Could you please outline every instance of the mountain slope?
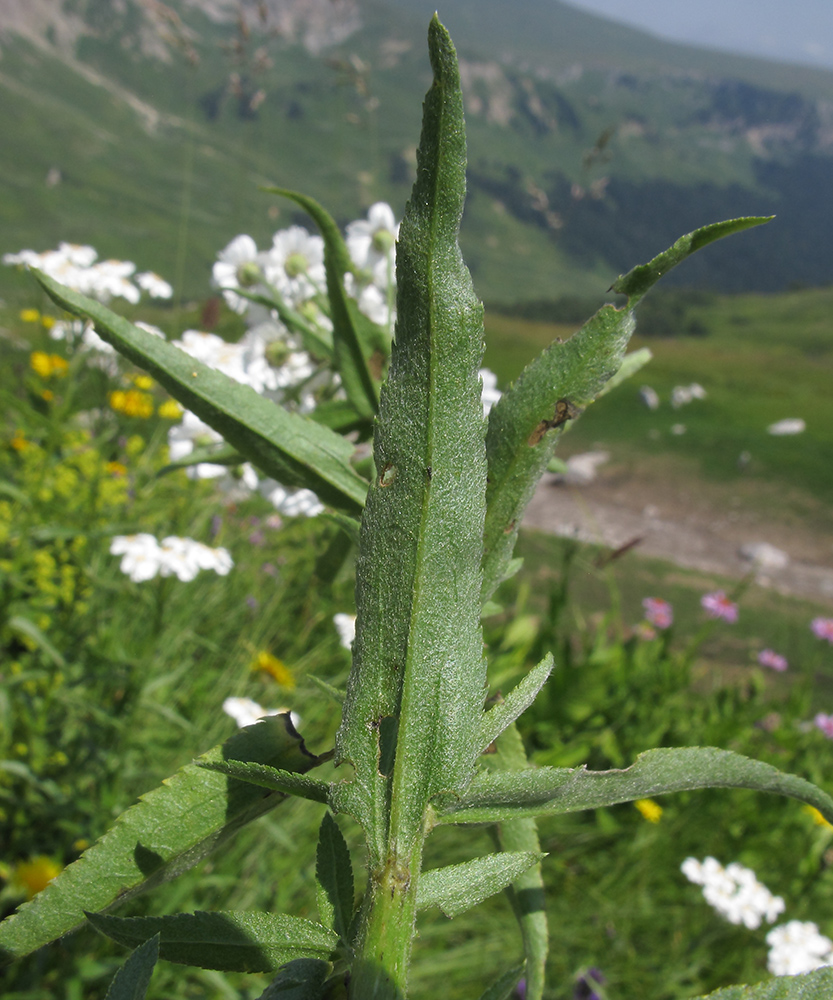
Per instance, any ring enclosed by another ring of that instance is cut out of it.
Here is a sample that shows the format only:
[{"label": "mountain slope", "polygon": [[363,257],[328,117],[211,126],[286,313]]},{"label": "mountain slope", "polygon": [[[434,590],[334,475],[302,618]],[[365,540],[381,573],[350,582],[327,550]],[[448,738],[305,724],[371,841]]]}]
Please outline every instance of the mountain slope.
[{"label": "mountain slope", "polygon": [[[13,140],[0,145],[0,251],[53,246],[61,239],[92,243],[105,255],[124,256],[166,275],[189,297],[207,294],[209,267],[217,251],[241,231],[267,244],[275,228],[303,217],[257,189],[268,182],[304,189],[346,221],[381,197],[401,210],[410,188],[422,97],[430,79],[423,34],[434,3],[421,0],[270,0],[240,5],[234,0],[77,0],[62,3],[10,1],[0,7],[0,130]],[[566,291],[601,295],[616,273],[656,253],[683,232],[719,217],[776,212],[776,222],[695,257],[673,279],[731,289],[776,289],[797,281],[825,283],[833,279],[833,204],[828,194],[833,138],[833,74],[685,48],[601,20],[554,0],[445,0],[442,12],[457,41],[467,102],[471,189],[462,242],[481,294],[492,302],[552,298]]]}]

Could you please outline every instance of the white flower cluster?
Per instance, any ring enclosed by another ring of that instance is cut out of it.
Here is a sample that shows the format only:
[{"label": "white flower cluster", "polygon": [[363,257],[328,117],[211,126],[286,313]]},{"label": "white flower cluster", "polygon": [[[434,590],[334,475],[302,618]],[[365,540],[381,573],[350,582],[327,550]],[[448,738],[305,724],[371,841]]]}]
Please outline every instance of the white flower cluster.
[{"label": "white flower cluster", "polygon": [[737,863],[732,863],[724,867],[712,857],[708,857],[702,862],[690,856],[682,863],[681,870],[690,881],[701,886],[704,897],[721,915],[734,924],[742,924],[752,930],[758,928],[763,920],[772,923],[785,908],[783,898],[772,895],[766,887],[758,881],[753,871]]},{"label": "white flower cluster", "polygon": [[772,975],[797,975],[827,966],[833,965],[833,941],[821,934],[815,923],[792,920],[771,930],[765,939],[770,947],[767,966]]},{"label": "white flower cluster", "polygon": [[234,564],[229,553],[225,548],[212,548],[192,539],[169,536],[158,542],[154,536],[147,533],[140,533],[135,535],[115,536],[111,539],[110,554],[123,556],[119,567],[133,582],[141,582],[152,579],[158,575],[165,577],[174,575],[183,582],[192,581],[201,570],[211,570],[223,576],[228,574]]},{"label": "white flower cluster", "polygon": [[356,615],[344,613],[336,613],[333,617],[333,622],[338,633],[341,645],[349,651],[352,647],[356,633]]},{"label": "white flower cluster", "polygon": [[35,268],[72,289],[95,298],[102,302],[107,302],[114,297],[120,297],[132,303],[138,303],[144,290],[151,298],[168,299],[172,297],[173,291],[169,284],[152,271],[135,274],[136,265],[129,261],[109,260],[97,261],[98,253],[93,247],[62,242],[57,249],[39,253],[26,249],[16,253],[6,253],[2,259],[4,264]]},{"label": "white flower cluster", "polygon": [[[703,896],[720,914],[734,924],[742,924],[751,929],[757,929],[763,920],[772,923],[785,909],[783,898],[773,895],[756,877],[754,872],[736,863],[724,867],[710,856],[702,862],[690,856],[681,864],[681,870],[690,881],[703,887]],[[774,975],[797,975],[833,964],[833,942],[821,933],[815,923],[793,920],[769,930],[765,939],[769,948],[767,968]]]}]

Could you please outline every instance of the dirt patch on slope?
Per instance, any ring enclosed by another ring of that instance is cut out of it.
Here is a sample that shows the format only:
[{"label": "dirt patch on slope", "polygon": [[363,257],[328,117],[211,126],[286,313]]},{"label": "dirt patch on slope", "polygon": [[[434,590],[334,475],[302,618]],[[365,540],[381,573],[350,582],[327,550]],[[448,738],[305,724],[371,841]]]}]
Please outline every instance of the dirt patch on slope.
[{"label": "dirt patch on slope", "polygon": [[741,547],[765,543],[782,551],[787,557],[786,565],[759,565],[756,570],[757,582],[787,595],[797,596],[833,606],[833,516],[823,505],[801,493],[788,497],[781,486],[741,478],[731,483],[702,482],[685,466],[670,467],[668,459],[647,456],[604,466],[592,483],[581,487],[564,485],[554,476],[545,476],[527,510],[524,526],[616,549],[638,538],[634,553],[674,562],[682,567],[739,578],[754,566],[740,554]]}]

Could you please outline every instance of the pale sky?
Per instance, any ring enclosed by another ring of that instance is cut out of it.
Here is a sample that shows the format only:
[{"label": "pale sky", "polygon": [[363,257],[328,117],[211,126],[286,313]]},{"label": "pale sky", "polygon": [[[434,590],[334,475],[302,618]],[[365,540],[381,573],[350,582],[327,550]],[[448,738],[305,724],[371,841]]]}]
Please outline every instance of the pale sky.
[{"label": "pale sky", "polygon": [[644,29],[671,40],[768,58],[819,66],[833,70],[833,0],[565,0],[572,5]]}]

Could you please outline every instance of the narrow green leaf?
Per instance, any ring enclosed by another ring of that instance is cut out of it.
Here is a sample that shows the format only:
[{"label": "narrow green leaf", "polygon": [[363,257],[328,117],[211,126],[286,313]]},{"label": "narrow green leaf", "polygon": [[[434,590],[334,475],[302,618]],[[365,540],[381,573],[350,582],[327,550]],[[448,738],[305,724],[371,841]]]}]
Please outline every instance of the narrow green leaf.
[{"label": "narrow green leaf", "polygon": [[649,348],[641,348],[625,355],[618,371],[604,386],[597,395],[597,399],[606,394],[633,376],[651,360],[653,356]]},{"label": "narrow green leaf", "polygon": [[360,539],[360,521],[346,515],[334,512],[328,513],[326,512],[320,516],[328,521],[337,525],[348,537],[353,544],[358,546]]},{"label": "narrow green leaf", "polygon": [[354,884],[352,864],[347,844],[337,823],[330,813],[326,813],[321,825],[316,857],[316,874],[320,917],[322,922],[333,929],[343,942],[349,943],[349,930],[354,908]]},{"label": "narrow green leaf", "polygon": [[552,456],[558,438],[570,421],[589,405],[619,369],[634,325],[632,312],[606,305],[566,342],[552,344],[528,365],[514,385],[509,388],[490,411],[486,443],[489,466],[484,551],[483,601],[488,600],[504,578],[515,547],[523,513]]},{"label": "narrow green leaf", "polygon": [[324,260],[327,279],[327,289],[332,311],[334,351],[336,366],[349,401],[363,417],[372,417],[378,409],[378,388],[367,363],[366,348],[358,329],[369,322],[361,314],[356,303],[347,296],[344,286],[344,275],[353,269],[347,246],[335,221],[316,201],[302,194],[278,187],[268,187],[265,191],[288,198],[305,210],[315,222],[324,240],[325,251]]},{"label": "narrow green leaf", "polygon": [[[545,974],[549,945],[549,936],[541,864],[536,864],[520,875],[506,891],[521,932],[526,960],[525,968],[526,1000],[541,1000],[545,984]],[[540,845],[535,818],[520,817],[499,823],[493,828],[496,845],[503,851],[524,851],[540,853]],[[488,767],[495,770],[523,770],[529,767],[523,741],[514,723],[496,741],[495,752],[483,758]]]},{"label": "narrow green leaf", "polygon": [[297,773],[255,762],[230,760],[210,761],[197,759],[194,763],[199,767],[264,788],[322,803],[327,803],[330,788],[329,783]]},{"label": "narrow green leaf", "polygon": [[345,693],[322,679],[312,674],[306,674],[306,679],[315,685],[321,691],[325,694],[334,702],[339,705],[343,705],[345,698]]},{"label": "narrow green leaf", "polygon": [[547,680],[553,668],[553,659],[551,654],[547,654],[541,662],[526,675],[506,697],[482,715],[480,749],[481,753],[495,741],[499,735],[523,713],[534,701],[537,695]]},{"label": "narrow green leaf", "polygon": [[66,667],[66,660],[38,626],[27,618],[20,615],[13,615],[7,620],[6,624],[9,629],[32,640],[49,658],[57,667]]},{"label": "narrow green leaf", "polygon": [[166,916],[123,918],[91,913],[87,915],[90,922],[100,933],[127,947],[134,947],[155,935],[160,935],[159,956],[175,963],[222,971],[269,972],[297,958],[327,958],[338,943],[336,935],[321,924],[292,916],[251,911],[198,912]]},{"label": "narrow green leaf", "polygon": [[661,277],[699,249],[719,239],[771,221],[773,216],[767,217],[746,217],[723,221],[705,226],[681,237],[667,250],[661,253],[646,264],[637,266],[617,279],[612,286],[613,291],[627,296],[629,300],[629,307],[633,307]]},{"label": "narrow green leaf", "polygon": [[98,333],[129,359],[152,374],[170,394],[220,434],[249,461],[285,485],[310,488],[326,503],[352,513],[362,508],[368,484],[350,466],[353,446],[340,436],[305,416],[288,411],[224,374],[208,367],[173,345],[133,325],[97,302],[66,288],[40,272],[34,271],[35,276],[54,301],[69,312],[92,320]]},{"label": "narrow green leaf", "polygon": [[448,798],[437,810],[441,822],[497,822],[512,817],[562,813],[597,808],[678,791],[717,787],[737,787],[782,794],[812,805],[833,823],[833,798],[806,780],[780,771],[771,765],[729,751],[708,747],[660,748],[640,754],[632,766],[623,770],[589,771],[582,767],[573,769],[546,767],[515,772],[502,772],[478,775],[465,795],[455,800]]},{"label": "narrow green leaf", "polygon": [[626,346],[634,327],[633,308],[658,278],[707,243],[768,220],[758,217],[718,223],[682,237],[667,251],[618,279],[612,289],[630,297],[622,310],[606,304],[566,343],[553,343],[528,365],[515,384],[506,391],[490,412],[487,439],[489,482],[484,548],[483,601],[488,599],[505,577],[506,568],[515,546],[522,516],[540,478],[548,466],[561,433],[598,396],[610,387],[622,364]]},{"label": "narrow green leaf", "polygon": [[317,959],[296,959],[283,966],[277,976],[261,995],[259,1000],[320,1000],[325,994],[325,983],[330,973],[331,967],[330,963]]},{"label": "narrow green leaf", "polygon": [[341,434],[357,431],[362,440],[369,438],[372,428],[372,423],[367,417],[360,414],[348,400],[334,399],[321,402],[315,408],[310,415],[310,419]]},{"label": "narrow green leaf", "polygon": [[524,971],[524,966],[520,965],[509,970],[505,973],[481,995],[480,1000],[509,1000],[513,993]]},{"label": "narrow green leaf", "polygon": [[829,1000],[833,993],[833,969],[826,967],[815,971],[799,975],[778,977],[752,985],[737,985],[728,987],[695,999],[698,1000]]},{"label": "narrow green leaf", "polygon": [[539,863],[546,855],[539,852],[512,852],[489,855],[456,865],[421,872],[417,895],[417,908],[423,909],[437,905],[447,917],[455,917],[504,889],[530,867]]},{"label": "narrow green leaf", "polygon": [[362,824],[368,837],[371,869],[381,869],[388,854],[387,820],[390,815],[391,851],[400,858],[409,857],[421,833],[427,802],[443,789],[463,791],[474,774],[485,684],[479,595],[486,472],[479,367],[483,346],[482,307],[476,298],[457,241],[465,190],[465,139],[462,101],[455,53],[448,34],[435,17],[428,32],[434,82],[426,97],[415,187],[401,224],[398,249],[398,322],[389,376],[382,393],[374,451],[377,475],[368,495],[357,568],[357,633],[343,719],[337,738],[337,757],[354,765],[355,781],[335,786],[333,809],[351,812]]},{"label": "narrow green leaf", "polygon": [[[0,924],[0,964],[29,953],[81,925],[85,911],[99,911],[171,879],[194,866],[246,824],[278,805],[286,796],[277,792],[267,793],[253,785],[231,779],[190,763],[120,816],[109,831],[34,898]],[[200,762],[219,762],[228,759],[260,762],[302,774],[322,761],[307,751],[287,715],[272,716],[235,734],[230,740],[199,758]]]},{"label": "narrow green leaf", "polygon": [[160,935],[156,934],[144,942],[130,955],[114,978],[108,990],[105,1000],[144,1000],[159,953]]}]

